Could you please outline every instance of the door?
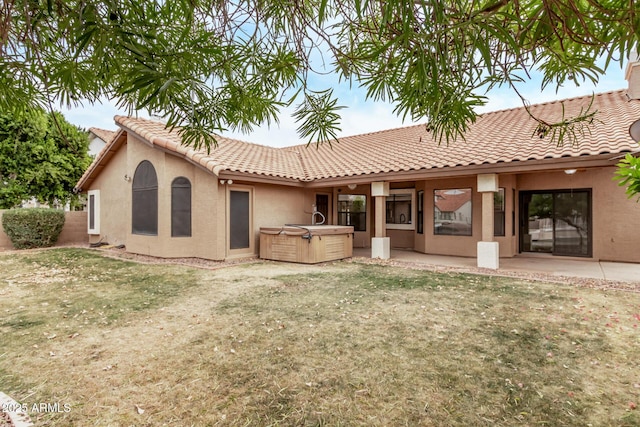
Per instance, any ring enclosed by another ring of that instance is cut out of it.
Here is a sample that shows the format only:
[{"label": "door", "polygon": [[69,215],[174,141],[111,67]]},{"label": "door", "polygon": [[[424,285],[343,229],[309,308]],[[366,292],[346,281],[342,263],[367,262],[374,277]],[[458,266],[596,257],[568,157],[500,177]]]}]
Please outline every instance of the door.
[{"label": "door", "polygon": [[251,213],[252,197],[252,191],[249,189],[235,189],[229,190],[229,246],[230,254],[252,252],[253,247],[252,240],[252,217]]},{"label": "door", "polygon": [[317,193],[315,202],[316,210],[322,214],[322,218],[318,215],[315,219],[315,223],[319,223],[324,217],[324,224],[330,224],[330,219],[329,215],[330,207],[330,194]]},{"label": "door", "polygon": [[520,193],[520,252],[528,252],[549,253],[555,255],[591,257],[592,251],[591,210],[591,190],[587,189],[575,190],[529,191]]}]

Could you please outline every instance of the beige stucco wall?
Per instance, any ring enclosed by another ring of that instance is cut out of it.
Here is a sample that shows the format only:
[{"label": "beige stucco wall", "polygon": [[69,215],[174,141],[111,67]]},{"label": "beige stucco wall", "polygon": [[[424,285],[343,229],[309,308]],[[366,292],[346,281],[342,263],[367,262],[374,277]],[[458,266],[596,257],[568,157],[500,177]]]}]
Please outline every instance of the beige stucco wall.
[{"label": "beige stucco wall", "polygon": [[100,190],[99,200],[100,206],[99,214],[100,222],[100,234],[93,234],[88,237],[91,243],[103,242],[115,245],[126,244],[130,221],[130,182],[125,181],[124,177],[127,173],[127,144],[124,144],[114,155],[112,159],[87,190]]},{"label": "beige stucco wall", "polygon": [[[430,254],[434,254],[464,256],[471,257],[476,256],[476,242],[480,240],[481,236],[481,196],[476,190],[476,177],[457,178],[442,180],[429,180],[424,182],[424,189],[425,193],[424,204],[424,235],[416,235],[424,240],[424,252]],[[472,217],[473,219],[471,236],[456,236],[434,235],[434,190],[456,189],[457,188],[472,188]]]},{"label": "beige stucco wall", "polygon": [[[249,183],[235,180],[232,185],[221,183],[218,177],[180,158],[149,146],[142,141],[129,136],[128,142],[122,146],[88,190],[100,190],[100,234],[90,236],[91,242],[103,241],[112,244],[124,244],[129,252],[170,258],[181,257],[195,257],[220,260],[233,256],[250,256],[258,253],[259,229],[263,226],[282,225],[286,223],[310,223],[312,205],[315,196],[301,188],[264,184]],[[158,180],[158,236],[136,235],[131,233],[131,212],[132,180],[126,181],[124,176],[133,177],[137,167],[145,159],[154,165]],[[253,243],[251,249],[229,252],[228,247],[228,209],[229,192],[234,189],[250,189],[252,196],[252,223]],[[177,177],[186,177],[192,184],[192,237],[171,237],[171,183]]]},{"label": "beige stucco wall", "polygon": [[311,212],[313,201],[304,189],[296,187],[287,187],[264,184],[253,185],[254,195],[254,221],[253,225],[255,254],[259,254],[259,231],[260,227],[281,226],[285,224],[311,224]]},{"label": "beige stucco wall", "polygon": [[[568,175],[561,171],[553,172],[499,175],[499,186],[505,189],[505,237],[493,237],[500,244],[500,257],[510,257],[519,254],[518,239],[519,191],[580,189],[587,188],[592,190],[592,209],[593,259],[635,262],[640,262],[640,251],[636,250],[640,235],[640,204],[627,198],[623,188],[618,186],[612,179],[617,168],[613,167],[579,170],[575,175]],[[417,183],[416,190],[425,189],[424,211],[424,235],[415,234],[415,250],[425,253],[476,257],[476,243],[481,240],[481,194],[477,193],[476,177],[454,179],[421,181]],[[473,221],[472,236],[441,236],[433,234],[433,211],[434,207],[433,190],[449,188],[473,188]],[[515,214],[510,213],[515,209]]]},{"label": "beige stucco wall", "polygon": [[[472,257],[477,256],[477,242],[481,240],[482,230],[482,194],[477,192],[477,176],[421,181],[416,183],[416,191],[424,190],[424,234],[415,233],[414,237],[415,243],[415,250],[423,253]],[[444,190],[458,188],[472,188],[471,214],[472,218],[472,236],[450,236],[434,234],[434,190]],[[499,242],[500,256],[505,257],[511,257],[517,253],[516,236],[513,232],[513,217],[511,213],[514,206],[514,195],[513,190],[516,183],[515,175],[503,175],[498,177],[498,186],[505,189],[505,236],[494,236],[494,241]]]},{"label": "beige stucco wall", "polygon": [[539,174],[522,174],[517,177],[518,190],[575,189],[592,188],[592,221],[593,243],[593,260],[610,260],[632,262],[640,262],[640,252],[637,248],[640,238],[640,204],[627,198],[623,187],[618,186],[612,179],[617,168],[613,167],[582,170],[573,175],[567,175],[562,172]]},{"label": "beige stucco wall", "polygon": [[[158,232],[156,236],[138,235],[131,233],[131,205],[132,181],[126,182],[127,186],[124,192],[127,196],[126,220],[127,250],[131,252],[169,258],[184,257],[196,257],[210,259],[224,259],[224,248],[219,246],[217,222],[224,221],[224,216],[219,213],[218,198],[219,186],[218,181],[213,175],[182,159],[151,147],[144,143],[130,136],[127,146],[126,175],[133,177],[138,166],[144,160],[150,161],[154,167],[158,178]],[[185,177],[191,182],[192,200],[192,237],[171,237],[171,184],[176,177]]]}]

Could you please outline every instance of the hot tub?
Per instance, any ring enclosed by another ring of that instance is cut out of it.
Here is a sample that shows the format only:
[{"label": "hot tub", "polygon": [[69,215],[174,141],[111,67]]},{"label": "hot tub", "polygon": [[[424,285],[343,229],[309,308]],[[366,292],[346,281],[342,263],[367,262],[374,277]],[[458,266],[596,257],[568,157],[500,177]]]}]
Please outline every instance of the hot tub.
[{"label": "hot tub", "polygon": [[353,250],[353,234],[354,230],[352,226],[322,225],[287,225],[283,226],[260,227],[260,258],[264,259],[311,264],[347,258],[352,256]]}]

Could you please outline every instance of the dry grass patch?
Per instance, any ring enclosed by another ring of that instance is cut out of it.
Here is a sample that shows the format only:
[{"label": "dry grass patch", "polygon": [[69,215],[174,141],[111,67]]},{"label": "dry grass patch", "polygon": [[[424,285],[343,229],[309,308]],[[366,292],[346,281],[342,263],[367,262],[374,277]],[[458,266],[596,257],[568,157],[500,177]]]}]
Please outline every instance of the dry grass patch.
[{"label": "dry grass patch", "polygon": [[483,276],[446,274],[346,263],[309,266],[264,262],[210,271],[163,265],[142,265],[104,258],[92,251],[58,250],[0,257],[0,389],[20,402],[69,404],[70,412],[30,413],[42,425],[462,425],[639,425],[640,419],[634,405],[640,400],[639,346],[640,295]]}]

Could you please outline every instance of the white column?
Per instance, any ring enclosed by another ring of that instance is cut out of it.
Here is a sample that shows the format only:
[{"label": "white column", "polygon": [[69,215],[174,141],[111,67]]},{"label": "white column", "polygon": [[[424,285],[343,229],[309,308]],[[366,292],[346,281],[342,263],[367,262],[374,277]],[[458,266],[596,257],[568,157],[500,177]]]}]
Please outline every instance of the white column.
[{"label": "white column", "polygon": [[375,219],[374,237],[372,237],[372,247],[371,254],[372,258],[389,259],[390,257],[390,238],[386,236],[386,214],[385,210],[386,202],[386,198],[389,194],[389,182],[371,182],[371,194],[374,199]]},{"label": "white column", "polygon": [[493,204],[494,198],[494,193],[498,191],[498,178],[497,174],[479,174],[477,177],[477,189],[482,195],[482,241],[477,242],[477,266],[480,268],[499,269],[499,243],[493,241],[494,227],[494,208]]}]

